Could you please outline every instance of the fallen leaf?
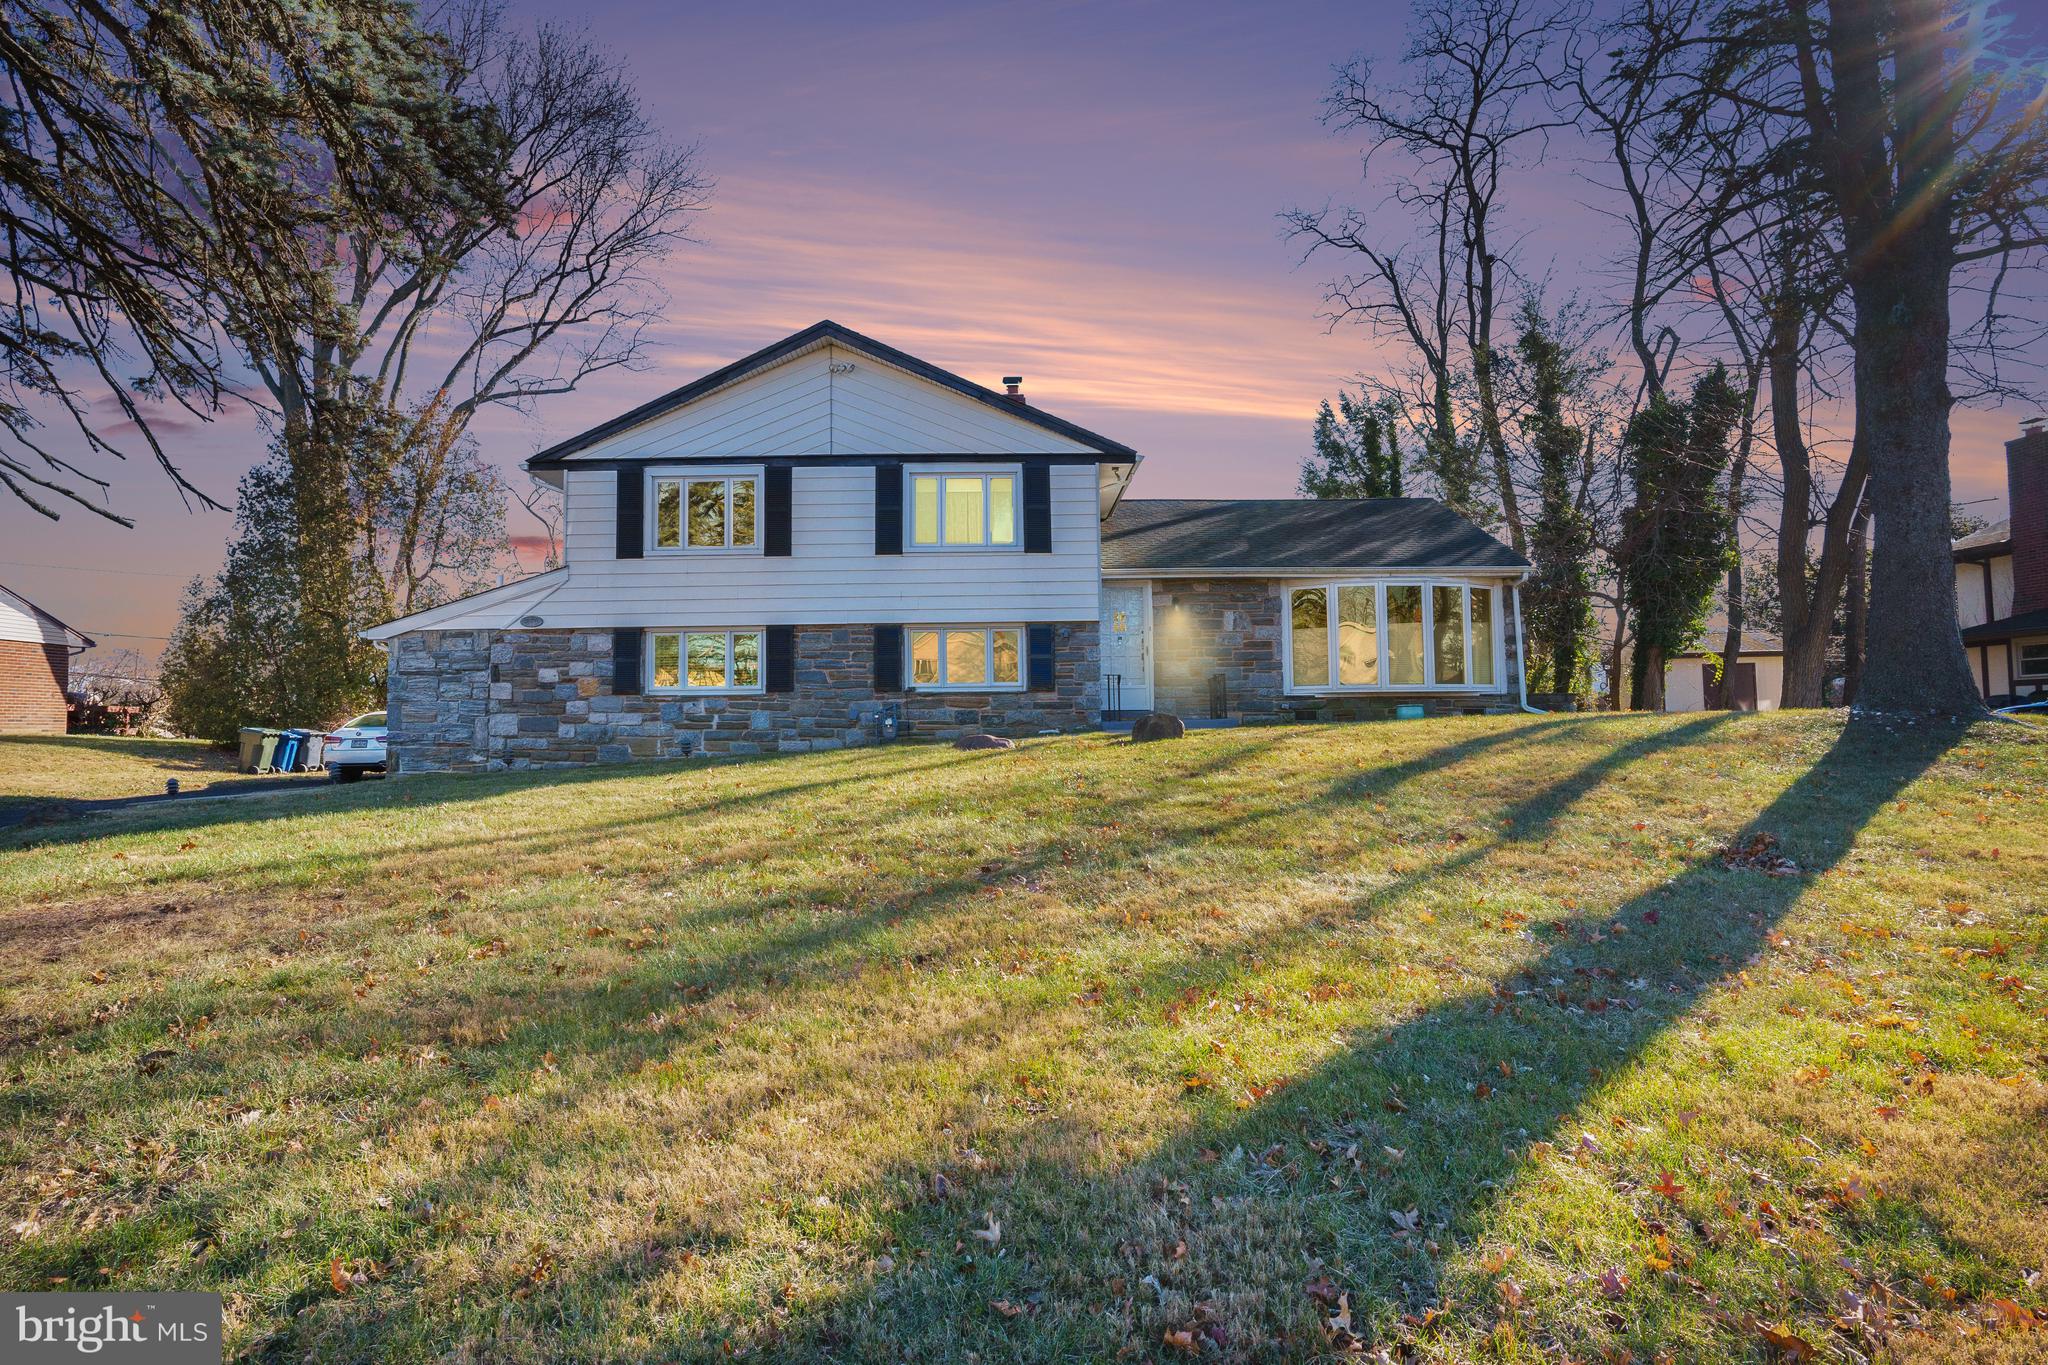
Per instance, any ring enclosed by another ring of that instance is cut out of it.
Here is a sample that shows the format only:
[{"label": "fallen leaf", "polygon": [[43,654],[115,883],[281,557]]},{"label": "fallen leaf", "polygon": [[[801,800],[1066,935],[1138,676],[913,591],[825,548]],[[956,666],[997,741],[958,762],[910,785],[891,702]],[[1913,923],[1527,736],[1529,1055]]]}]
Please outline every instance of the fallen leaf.
[{"label": "fallen leaf", "polygon": [[1784,1357],[1796,1362],[1811,1360],[1815,1353],[1813,1344],[1788,1328],[1776,1327],[1766,1324],[1759,1324],[1757,1330],[1760,1337],[1770,1346]]},{"label": "fallen leaf", "polygon": [[339,1257],[330,1260],[330,1283],[334,1293],[338,1295],[347,1295],[352,1290],[352,1282]]},{"label": "fallen leaf", "polygon": [[1001,1225],[992,1212],[987,1215],[987,1225],[983,1228],[971,1230],[970,1235],[977,1239],[982,1240],[992,1247],[996,1246],[999,1242],[1001,1237]]},{"label": "fallen leaf", "polygon": [[1016,1318],[1025,1312],[1024,1308],[1005,1299],[997,1299],[990,1305],[997,1313],[1006,1318]]},{"label": "fallen leaf", "polygon": [[1649,1188],[1655,1193],[1669,1201],[1676,1202],[1684,1187],[1675,1183],[1672,1172],[1666,1170],[1661,1173],[1660,1180]]},{"label": "fallen leaf", "polygon": [[1200,1353],[1195,1341],[1193,1331],[1189,1329],[1170,1330],[1163,1331],[1162,1338],[1163,1344],[1192,1356]]}]

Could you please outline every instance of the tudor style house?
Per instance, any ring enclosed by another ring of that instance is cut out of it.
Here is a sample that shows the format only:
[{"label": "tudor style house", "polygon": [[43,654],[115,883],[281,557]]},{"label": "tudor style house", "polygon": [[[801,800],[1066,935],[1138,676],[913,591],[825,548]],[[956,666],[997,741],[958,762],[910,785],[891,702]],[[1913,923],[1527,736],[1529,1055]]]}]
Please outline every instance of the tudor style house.
[{"label": "tudor style house", "polygon": [[1958,613],[1965,648],[1985,699],[1995,706],[2048,694],[2048,427],[2034,421],[2006,445],[2009,518],[1953,542]]},{"label": "tudor style house", "polygon": [[1434,711],[1512,709],[1521,698],[1517,592],[1527,561],[1433,500],[1277,501],[1134,500],[1125,495],[1141,459],[1132,449],[1025,403],[1016,378],[993,391],[832,322],[822,322],[530,458],[527,469],[563,492],[565,566],[366,631],[389,648],[389,743],[396,772],[546,766],[635,758],[824,749],[900,736],[931,738],[1079,730],[1157,710],[1211,723],[1392,714],[1398,705]]}]

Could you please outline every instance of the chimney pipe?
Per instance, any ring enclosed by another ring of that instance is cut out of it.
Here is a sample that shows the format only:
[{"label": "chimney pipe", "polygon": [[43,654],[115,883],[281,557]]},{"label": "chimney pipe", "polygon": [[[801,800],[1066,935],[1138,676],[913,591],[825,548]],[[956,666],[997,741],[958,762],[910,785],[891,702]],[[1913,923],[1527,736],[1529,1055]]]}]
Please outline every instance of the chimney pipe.
[{"label": "chimney pipe", "polygon": [[1005,376],[1002,381],[1005,386],[1006,395],[1010,400],[1021,404],[1026,401],[1021,389],[1023,377],[1019,376]]}]

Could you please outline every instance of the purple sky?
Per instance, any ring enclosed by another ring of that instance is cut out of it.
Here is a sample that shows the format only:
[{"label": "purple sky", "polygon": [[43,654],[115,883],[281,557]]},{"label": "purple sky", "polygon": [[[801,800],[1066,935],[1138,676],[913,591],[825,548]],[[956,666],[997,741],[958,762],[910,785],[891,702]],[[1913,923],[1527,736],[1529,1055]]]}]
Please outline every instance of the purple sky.
[{"label": "purple sky", "polygon": [[[1316,401],[1375,360],[1370,341],[1355,328],[1328,334],[1316,314],[1332,261],[1300,266],[1275,217],[1287,207],[1366,199],[1350,140],[1327,133],[1316,119],[1333,63],[1357,51],[1389,57],[1399,48],[1404,7],[1326,3],[1234,5],[1132,0],[1030,4],[693,6],[594,0],[576,14],[630,65],[656,118],[678,139],[697,140],[719,187],[696,244],[677,253],[664,272],[672,300],[648,371],[613,375],[526,418],[492,414],[476,427],[487,454],[510,468],[535,450],[825,316],[985,383],[1020,372],[1032,401],[1143,451],[1137,496],[1290,495]],[[189,576],[217,568],[231,525],[227,513],[187,513],[154,469],[137,464],[116,479],[115,503],[140,521],[132,532],[74,513],[55,526],[11,503],[0,504],[0,579],[90,634],[155,655]],[[1571,148],[1560,148],[1509,202],[1525,269],[1569,287],[1598,288],[1616,243]],[[231,503],[235,479],[261,452],[252,423],[240,418],[167,430],[167,442],[202,487]],[[2003,447],[2020,413],[1964,411],[1955,421],[1956,494],[2002,516]],[[529,2],[528,18],[561,13]]]}]

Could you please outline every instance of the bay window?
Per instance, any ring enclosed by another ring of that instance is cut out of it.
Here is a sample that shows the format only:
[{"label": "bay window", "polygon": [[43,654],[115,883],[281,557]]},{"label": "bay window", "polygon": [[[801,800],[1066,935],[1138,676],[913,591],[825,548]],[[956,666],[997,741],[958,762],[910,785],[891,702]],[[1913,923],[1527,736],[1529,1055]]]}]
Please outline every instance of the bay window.
[{"label": "bay window", "polygon": [[763,690],[762,673],[763,635],[762,631],[653,631],[648,633],[649,662],[647,692],[742,692]]},{"label": "bay window", "polygon": [[1022,687],[1022,629],[1018,627],[931,627],[906,630],[910,663],[909,682],[912,688],[943,689],[979,688],[988,689]]},{"label": "bay window", "polygon": [[1494,587],[1452,582],[1358,582],[1309,585],[1290,590],[1287,607],[1287,687],[1292,691],[1446,688],[1494,688],[1500,675],[1497,626],[1498,592]]},{"label": "bay window", "polygon": [[1018,477],[1016,473],[922,472],[909,475],[910,493],[911,546],[919,548],[1014,548],[1018,542]]},{"label": "bay window", "polygon": [[684,551],[752,549],[757,545],[758,476],[751,474],[740,476],[657,476],[652,481],[653,548]]}]

